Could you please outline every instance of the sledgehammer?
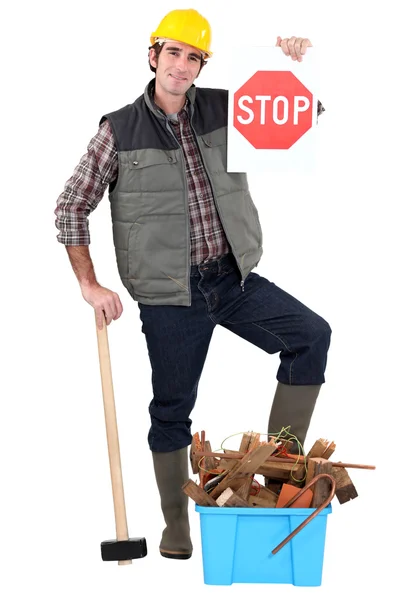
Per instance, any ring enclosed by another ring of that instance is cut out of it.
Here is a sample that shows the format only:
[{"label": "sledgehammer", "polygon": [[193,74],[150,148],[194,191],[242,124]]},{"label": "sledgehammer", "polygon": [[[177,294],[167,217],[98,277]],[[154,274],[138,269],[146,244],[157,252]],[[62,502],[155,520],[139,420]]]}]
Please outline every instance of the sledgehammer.
[{"label": "sledgehammer", "polygon": [[107,329],[104,313],[102,330],[96,325],[101,378],[108,449],[115,517],[117,539],[104,541],[101,544],[101,555],[103,561],[118,561],[118,565],[124,565],[131,564],[133,559],[145,557],[147,553],[147,547],[145,538],[129,538],[128,532],[121,465],[117,423],[112,378]]}]

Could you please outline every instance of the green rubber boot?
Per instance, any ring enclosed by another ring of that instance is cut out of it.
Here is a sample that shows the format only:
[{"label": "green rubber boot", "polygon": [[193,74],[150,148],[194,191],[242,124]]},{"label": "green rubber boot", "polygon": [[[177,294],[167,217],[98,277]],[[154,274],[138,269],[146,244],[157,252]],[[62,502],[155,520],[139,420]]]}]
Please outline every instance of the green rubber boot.
[{"label": "green rubber boot", "polygon": [[[278,382],[271,409],[268,427],[268,433],[277,433],[284,427],[290,426],[289,433],[295,435],[303,447],[318,395],[320,391],[321,385],[288,385]],[[294,441],[290,452],[296,454],[301,450]]]},{"label": "green rubber boot", "polygon": [[166,524],[159,547],[161,555],[166,558],[181,559],[189,559],[192,554],[192,543],[190,537],[190,530],[188,514],[188,497],[181,489],[182,485],[189,479],[188,466],[188,449],[187,447],[171,452],[152,452],[155,475],[161,501],[161,506]]}]

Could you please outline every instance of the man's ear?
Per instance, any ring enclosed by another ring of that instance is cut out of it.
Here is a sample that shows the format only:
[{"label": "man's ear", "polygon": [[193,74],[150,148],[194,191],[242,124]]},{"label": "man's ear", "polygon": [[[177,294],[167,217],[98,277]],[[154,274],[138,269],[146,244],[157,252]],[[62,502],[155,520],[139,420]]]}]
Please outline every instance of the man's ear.
[{"label": "man's ear", "polygon": [[197,74],[196,79],[198,78],[203,69],[207,64],[207,61],[202,61],[202,62],[198,75]]},{"label": "man's ear", "polygon": [[150,48],[149,53],[149,59],[150,65],[154,67],[155,68],[157,68],[157,57],[154,48]]}]

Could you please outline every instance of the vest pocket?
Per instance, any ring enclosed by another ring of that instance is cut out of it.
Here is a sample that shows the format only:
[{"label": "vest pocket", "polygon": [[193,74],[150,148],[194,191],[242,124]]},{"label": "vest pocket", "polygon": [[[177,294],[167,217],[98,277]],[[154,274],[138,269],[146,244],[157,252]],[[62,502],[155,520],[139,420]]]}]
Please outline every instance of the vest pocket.
[{"label": "vest pocket", "polygon": [[137,150],[129,159],[129,188],[135,192],[156,194],[163,190],[178,189],[181,184],[181,172],[175,150],[166,151],[155,149],[146,149],[144,150]]}]

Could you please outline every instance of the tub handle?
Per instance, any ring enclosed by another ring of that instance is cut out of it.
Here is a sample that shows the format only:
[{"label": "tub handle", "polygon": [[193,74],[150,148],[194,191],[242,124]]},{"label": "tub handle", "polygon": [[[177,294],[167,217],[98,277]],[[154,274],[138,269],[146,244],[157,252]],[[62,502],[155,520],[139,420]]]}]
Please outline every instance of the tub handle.
[{"label": "tub handle", "polygon": [[331,483],[331,490],[327,499],[310,515],[289,535],[277,546],[272,550],[272,554],[276,554],[280,550],[298,533],[327,506],[332,500],[336,491],[336,483],[333,477],[328,474],[322,473],[317,475],[297,494],[286,503],[282,508],[288,508],[308,489],[317,481],[322,478],[328,478]]}]

